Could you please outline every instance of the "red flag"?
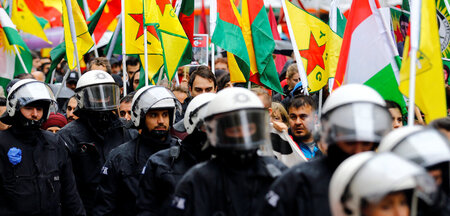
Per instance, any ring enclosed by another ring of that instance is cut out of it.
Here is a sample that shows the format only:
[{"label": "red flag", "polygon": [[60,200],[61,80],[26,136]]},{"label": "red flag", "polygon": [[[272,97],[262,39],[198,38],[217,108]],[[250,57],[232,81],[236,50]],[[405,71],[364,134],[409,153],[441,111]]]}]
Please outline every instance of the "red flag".
[{"label": "red flag", "polygon": [[206,13],[204,4],[204,0],[202,0],[202,5],[201,9],[200,20],[198,32],[200,34],[207,34],[207,28]]},{"label": "red flag", "polygon": [[[37,16],[45,19],[50,23],[51,27],[62,26],[62,6],[61,2],[55,1],[57,2],[48,2],[44,3],[44,0],[25,0],[25,2],[30,10]],[[59,2],[59,7],[55,4]]]},{"label": "red flag", "polygon": [[[107,0],[107,1],[106,5],[94,31],[95,41],[97,44],[111,23],[121,12],[121,1],[119,0]],[[91,14],[97,10],[100,5],[101,1],[95,0],[88,0],[87,2],[91,12],[90,11]]]},{"label": "red flag", "polygon": [[182,25],[185,32],[191,43],[192,45],[193,41],[194,23],[194,0],[182,0],[182,2],[180,8],[180,12],[178,17]]},{"label": "red flag", "polygon": [[[277,29],[277,23],[273,11],[271,4],[269,7],[269,11],[268,15],[269,21],[271,28],[272,33],[274,40],[281,40],[281,38]],[[278,73],[282,73],[281,72],[286,62],[287,61],[286,56],[280,54],[276,54],[275,62]]]}]

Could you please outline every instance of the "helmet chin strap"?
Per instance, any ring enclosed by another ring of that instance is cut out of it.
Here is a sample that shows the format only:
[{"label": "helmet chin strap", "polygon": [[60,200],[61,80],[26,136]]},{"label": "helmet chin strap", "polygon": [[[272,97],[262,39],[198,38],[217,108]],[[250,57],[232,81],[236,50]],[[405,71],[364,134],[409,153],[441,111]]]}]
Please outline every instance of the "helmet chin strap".
[{"label": "helmet chin strap", "polygon": [[168,130],[152,130],[149,132],[149,136],[150,136],[156,139],[161,139],[167,137],[167,136],[169,132]]}]

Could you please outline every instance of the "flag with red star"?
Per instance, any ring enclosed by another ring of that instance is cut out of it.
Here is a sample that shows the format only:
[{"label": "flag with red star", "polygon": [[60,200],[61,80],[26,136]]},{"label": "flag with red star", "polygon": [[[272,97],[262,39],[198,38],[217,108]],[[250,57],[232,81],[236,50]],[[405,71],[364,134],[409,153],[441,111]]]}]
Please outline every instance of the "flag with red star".
[{"label": "flag with red star", "polygon": [[336,69],[342,42],[342,38],[332,31],[328,25],[319,19],[286,0],[287,9],[299,52],[302,57],[302,62],[307,74],[309,92],[314,92],[318,91],[326,85],[329,78],[334,76],[334,72]]},{"label": "flag with red star", "polygon": [[171,4],[170,0],[144,0],[144,24],[151,28],[151,34],[155,33],[159,39],[162,50],[162,54],[164,59],[164,70],[169,80],[172,80],[179,67],[190,63],[190,58],[186,57],[185,53],[190,52],[188,49],[190,42]]},{"label": "flag with red star", "polygon": [[[147,55],[148,63],[148,77],[151,83],[155,84],[155,80],[157,80],[158,74],[160,70],[164,64],[163,51],[161,46],[160,39],[158,35],[154,26],[146,26],[144,31],[144,25],[143,0],[137,0],[135,1],[125,1],[125,10],[124,14],[125,18],[125,28],[124,30],[125,34],[126,54],[136,54],[140,56],[141,62],[143,62],[145,58],[144,51],[144,33],[148,34],[147,35],[147,45],[148,57]],[[143,65],[145,68],[145,64],[140,64]],[[141,81],[145,81],[143,78]]]}]

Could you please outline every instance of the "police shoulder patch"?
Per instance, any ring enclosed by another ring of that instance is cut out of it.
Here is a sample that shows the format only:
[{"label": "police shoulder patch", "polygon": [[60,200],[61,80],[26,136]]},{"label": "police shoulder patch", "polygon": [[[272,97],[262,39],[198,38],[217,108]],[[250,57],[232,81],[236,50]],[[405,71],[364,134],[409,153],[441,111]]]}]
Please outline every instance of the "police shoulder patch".
[{"label": "police shoulder patch", "polygon": [[278,194],[271,190],[272,191],[270,191],[266,194],[265,198],[269,205],[273,206],[271,207],[276,207],[280,198]]},{"label": "police shoulder patch", "polygon": [[103,175],[108,175],[108,167],[104,166],[103,165],[101,172]]},{"label": "police shoulder patch", "polygon": [[174,198],[172,200],[171,206],[174,208],[182,210],[186,209],[185,208],[186,199],[182,197],[174,196]]}]

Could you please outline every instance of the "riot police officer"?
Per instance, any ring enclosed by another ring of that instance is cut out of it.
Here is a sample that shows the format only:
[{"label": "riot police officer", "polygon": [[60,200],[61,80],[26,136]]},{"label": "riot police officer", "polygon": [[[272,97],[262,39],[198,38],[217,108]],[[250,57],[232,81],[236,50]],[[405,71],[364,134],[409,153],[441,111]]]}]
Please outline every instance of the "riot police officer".
[{"label": "riot police officer", "polygon": [[350,156],[361,152],[374,150],[378,145],[382,137],[390,131],[391,127],[391,117],[385,106],[385,101],[376,91],[369,87],[358,84],[349,84],[340,87],[331,94],[325,102],[322,112],[321,123],[321,142],[322,147],[327,154],[325,156],[307,163],[300,164],[293,167],[276,181],[272,185],[266,197],[265,203],[260,211],[260,215],[298,215],[321,216],[331,215],[329,206],[328,193],[329,184],[332,174],[340,163]]},{"label": "riot police officer", "polygon": [[378,151],[381,152],[389,151],[401,157],[416,163],[427,170],[430,175],[435,179],[435,182],[438,187],[438,192],[434,206],[427,206],[421,209],[421,215],[433,215],[437,216],[442,215],[450,215],[450,177],[449,173],[450,163],[450,141],[438,131],[433,128],[426,128],[422,126],[414,126],[412,127],[403,127],[389,133],[381,142]]},{"label": "riot police officer", "polygon": [[112,76],[103,71],[95,70],[84,73],[79,79],[75,90],[76,94],[77,104],[74,114],[80,118],[71,122],[58,132],[60,136],[67,144],[68,150],[73,162],[73,168],[76,179],[78,190],[88,215],[91,215],[95,197],[96,189],[100,180],[100,171],[107,157],[111,150],[119,145],[128,141],[135,137],[137,133],[124,128],[122,123],[117,114],[118,104],[120,91]]},{"label": "riot police officer", "polygon": [[1,117],[1,121],[13,127],[0,133],[0,215],[86,215],[83,206],[75,185],[71,162],[62,140],[50,132],[39,129],[41,125],[48,117],[50,109],[56,102],[52,92],[46,84],[32,79],[23,79],[14,84],[10,90],[7,99],[7,112]]},{"label": "riot police officer", "polygon": [[379,153],[369,152],[365,152],[350,157],[340,164],[333,175],[330,184],[329,197],[331,210],[334,216],[384,216],[388,215],[403,216],[416,216],[419,199],[431,203],[436,190],[436,186],[431,178],[423,168],[392,153],[388,152]]},{"label": "riot police officer", "polygon": [[138,195],[138,182],[141,171],[149,157],[153,154],[161,150],[169,148],[177,144],[179,140],[169,135],[169,130],[173,123],[176,110],[181,108],[175,96],[169,90],[164,87],[158,86],[147,86],[138,90],[133,97],[131,108],[132,112],[131,120],[136,128],[141,129],[141,134],[136,138],[119,146],[112,150],[102,170],[101,181],[98,188],[96,200],[96,205],[94,209],[94,215],[136,215],[136,199]]},{"label": "riot police officer", "polygon": [[217,95],[213,93],[204,93],[192,99],[187,107],[183,122],[188,134],[183,140],[180,145],[174,146],[169,149],[163,150],[151,156],[144,167],[139,186],[139,195],[137,201],[138,215],[165,215],[170,205],[171,197],[175,190],[175,186],[187,171],[196,164],[210,159],[211,155],[209,148],[203,149],[206,139],[206,134],[202,128],[204,116],[206,112],[206,105]]},{"label": "riot police officer", "polygon": [[256,215],[255,209],[262,203],[264,195],[273,181],[287,168],[273,157],[260,156],[258,149],[263,146],[267,149],[270,145],[269,132],[269,119],[268,114],[258,96],[245,88],[229,88],[223,90],[209,103],[205,117],[205,123],[208,141],[214,149],[216,157],[206,162],[196,165],[186,173],[178,184],[171,204],[170,215]]}]

